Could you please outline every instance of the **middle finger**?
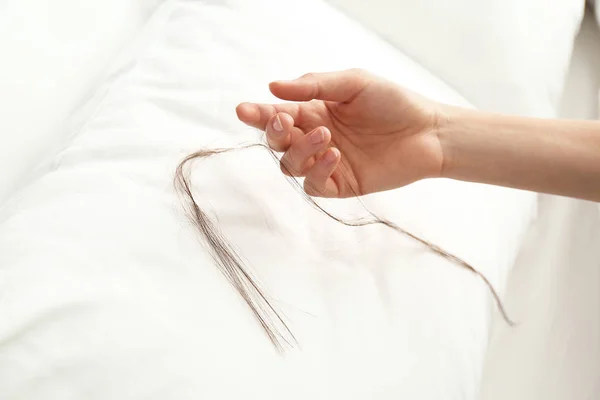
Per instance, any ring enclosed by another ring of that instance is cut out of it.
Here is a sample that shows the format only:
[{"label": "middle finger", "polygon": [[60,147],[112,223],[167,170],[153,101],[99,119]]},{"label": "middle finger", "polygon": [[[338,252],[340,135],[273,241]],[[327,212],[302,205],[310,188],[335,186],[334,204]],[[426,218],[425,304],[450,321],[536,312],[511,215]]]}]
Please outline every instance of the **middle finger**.
[{"label": "middle finger", "polygon": [[295,176],[304,176],[307,170],[314,164],[315,156],[327,148],[331,139],[331,133],[326,127],[322,126],[316,128],[304,136],[295,140],[281,158],[281,169],[286,175]]}]

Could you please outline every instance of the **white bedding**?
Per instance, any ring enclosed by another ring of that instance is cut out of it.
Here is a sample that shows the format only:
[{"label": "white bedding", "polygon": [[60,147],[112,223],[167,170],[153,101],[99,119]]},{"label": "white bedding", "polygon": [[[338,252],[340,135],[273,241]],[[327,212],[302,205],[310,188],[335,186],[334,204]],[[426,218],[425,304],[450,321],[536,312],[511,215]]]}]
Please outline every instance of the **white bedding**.
[{"label": "white bedding", "polygon": [[[268,399],[477,399],[493,309],[490,293],[477,277],[413,242],[381,227],[349,229],[313,211],[281,176],[271,157],[260,151],[241,152],[198,164],[194,171],[195,196],[248,261],[288,319],[301,345],[284,357],[277,355],[246,307],[214,265],[182,211],[171,182],[176,164],[185,154],[201,148],[256,140],[258,136],[235,120],[234,105],[243,100],[270,100],[265,88],[269,79],[293,77],[308,71],[358,67],[370,69],[441,101],[467,105],[455,92],[400,53],[320,1],[287,2],[269,1],[198,2],[171,0],[162,6],[129,58],[122,62],[83,113],[92,117],[72,120],[72,140],[30,183],[10,199],[0,213],[0,394],[9,399]],[[535,213],[535,196],[529,193],[435,179],[365,199],[371,209],[459,255],[484,272],[501,293],[523,237]],[[357,201],[328,201],[324,207],[343,216],[362,213]]]},{"label": "white bedding", "polygon": [[584,0],[416,0],[328,0],[388,40],[399,49],[453,87],[478,108],[488,111],[555,118],[574,42],[584,11]]},{"label": "white bedding", "polygon": [[58,143],[64,138],[64,120],[89,98],[118,52],[129,43],[161,0],[54,0],[50,1],[30,0],[5,0],[0,3],[0,48],[2,52],[0,67],[0,205],[40,162],[40,158],[56,152]]},{"label": "white bedding", "polygon": [[[553,196],[544,195],[540,197],[538,217],[517,261],[506,294],[507,303],[521,325],[516,329],[508,329],[501,323],[496,324],[488,353],[481,397],[485,400],[525,400],[534,399],[557,400],[595,400],[600,398],[600,246],[600,207],[595,203]],[[560,116],[564,118],[597,119],[597,93],[600,88],[600,31],[591,12],[587,14],[575,43],[573,56],[560,108]]]}]

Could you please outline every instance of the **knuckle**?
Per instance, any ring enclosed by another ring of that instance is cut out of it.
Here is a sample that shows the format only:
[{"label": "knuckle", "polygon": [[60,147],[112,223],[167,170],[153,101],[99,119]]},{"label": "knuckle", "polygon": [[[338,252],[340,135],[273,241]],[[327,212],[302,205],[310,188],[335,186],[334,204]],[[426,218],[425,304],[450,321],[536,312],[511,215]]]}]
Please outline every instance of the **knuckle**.
[{"label": "knuckle", "polygon": [[289,176],[293,177],[297,176],[301,176],[301,171],[297,168],[288,160],[287,160],[283,158],[280,162],[280,168],[283,174]]},{"label": "knuckle", "polygon": [[311,97],[314,99],[316,99],[320,97],[319,95],[321,91],[320,85],[318,81],[316,80],[315,80],[312,86],[311,91]]},{"label": "knuckle", "polygon": [[278,152],[285,152],[287,149],[284,144],[277,140],[267,135],[267,142],[270,148],[275,151]]},{"label": "knuckle", "polygon": [[316,196],[314,197],[322,196],[324,192],[316,185],[307,179],[304,183],[304,189],[307,194],[311,196]]},{"label": "knuckle", "polygon": [[305,74],[300,78],[312,82],[310,91],[310,95],[313,99],[318,97],[320,92],[319,76],[318,74],[313,72],[310,72]]},{"label": "knuckle", "polygon": [[297,167],[295,168],[300,170],[299,166],[303,165],[305,162],[306,157],[304,151],[299,144],[294,146],[290,146],[290,147],[287,152],[287,158],[290,164]]}]

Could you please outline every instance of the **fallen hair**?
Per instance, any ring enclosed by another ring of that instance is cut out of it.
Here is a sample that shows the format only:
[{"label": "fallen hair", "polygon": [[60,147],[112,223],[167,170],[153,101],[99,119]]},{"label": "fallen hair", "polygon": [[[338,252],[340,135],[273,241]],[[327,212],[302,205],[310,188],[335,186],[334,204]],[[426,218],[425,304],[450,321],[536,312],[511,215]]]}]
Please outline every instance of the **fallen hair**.
[{"label": "fallen hair", "polygon": [[[254,143],[230,148],[218,148],[198,151],[186,156],[176,169],[175,180],[176,189],[184,196],[184,207],[192,222],[198,229],[209,248],[209,252],[222,273],[239,294],[250,309],[270,341],[279,353],[283,353],[288,349],[299,344],[285,320],[283,314],[275,309],[267,297],[265,292],[250,273],[244,261],[225,237],[220,229],[214,224],[206,213],[199,207],[194,198],[192,190],[189,164],[196,160],[209,158],[215,155],[254,148],[263,148],[269,151],[274,159],[281,162],[274,151],[264,143]],[[481,279],[491,292],[501,316],[510,327],[516,325],[509,317],[497,292],[489,280],[480,272],[467,262],[436,245],[404,229],[396,224],[373,213],[361,202],[369,217],[348,221],[337,217],[322,207],[310,196],[306,193],[298,181],[287,174],[288,181],[302,194],[306,201],[322,213],[340,223],[350,227],[359,227],[378,224],[385,226],[422,244],[431,251],[468,270]],[[283,169],[289,171],[287,167],[282,164]]]}]

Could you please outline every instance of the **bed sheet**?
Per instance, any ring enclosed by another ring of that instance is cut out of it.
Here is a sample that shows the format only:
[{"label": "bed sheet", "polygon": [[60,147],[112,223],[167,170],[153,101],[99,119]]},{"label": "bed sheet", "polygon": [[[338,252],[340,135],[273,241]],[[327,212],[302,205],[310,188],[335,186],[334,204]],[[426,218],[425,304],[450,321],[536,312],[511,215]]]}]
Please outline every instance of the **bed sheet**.
[{"label": "bed sheet", "polygon": [[584,0],[552,0],[551,6],[544,0],[374,0],[370,1],[354,0],[328,0],[377,33],[453,87],[479,109],[488,111],[542,117],[552,117],[556,116],[565,76],[568,69],[573,43],[584,12]]},{"label": "bed sheet", "polygon": [[39,163],[41,157],[55,153],[65,135],[62,125],[72,112],[89,98],[111,62],[119,52],[134,36],[161,0],[106,0],[101,2],[85,0],[9,0],[0,2],[0,48],[2,52],[0,66],[0,171],[0,205]]},{"label": "bed sheet", "polygon": [[[539,217],[528,237],[515,266],[507,291],[507,303],[521,324],[515,329],[508,329],[500,323],[496,324],[489,349],[483,383],[482,398],[486,400],[512,399],[517,400],[543,399],[552,400],[594,400],[600,397],[600,206],[594,203],[553,196],[541,195],[539,203]],[[561,104],[560,116],[565,118],[598,119],[598,90],[600,86],[600,32],[592,14],[588,11],[577,39]]]},{"label": "bed sheet", "polygon": [[[309,71],[364,67],[441,101],[469,106],[459,95],[402,54],[321,1],[232,1],[206,2],[172,0],[161,6],[133,55],[100,90],[88,118],[74,120],[68,145],[7,203],[0,216],[0,393],[11,399],[220,399],[241,398],[282,399],[476,399],[494,306],[489,291],[478,278],[410,240],[380,227],[347,228],[311,209],[282,176],[269,154],[259,151],[241,152],[197,164],[192,175],[196,198],[248,262],[278,309],[286,316],[300,344],[279,357],[244,304],[218,270],[184,213],[172,185],[174,169],[183,156],[200,148],[231,145],[260,139],[235,119],[234,106],[243,100],[272,101],[266,90],[269,79],[290,78]],[[482,270],[500,292],[535,211],[535,197],[529,193],[445,180],[428,180],[406,188],[364,198],[365,204],[373,211],[457,254]],[[324,207],[342,217],[365,216],[361,203],[353,201],[323,201]]]}]

